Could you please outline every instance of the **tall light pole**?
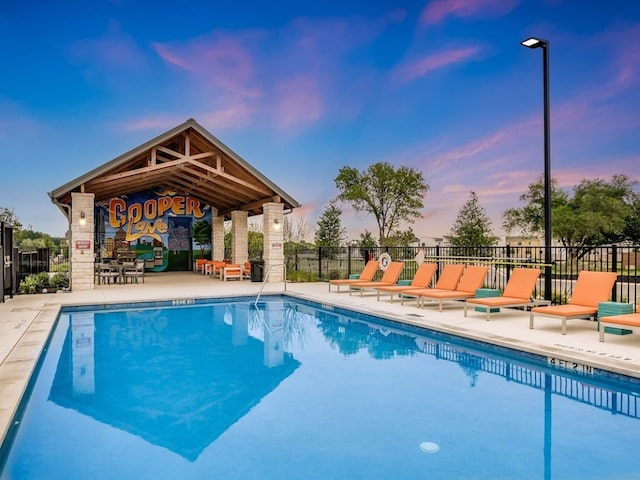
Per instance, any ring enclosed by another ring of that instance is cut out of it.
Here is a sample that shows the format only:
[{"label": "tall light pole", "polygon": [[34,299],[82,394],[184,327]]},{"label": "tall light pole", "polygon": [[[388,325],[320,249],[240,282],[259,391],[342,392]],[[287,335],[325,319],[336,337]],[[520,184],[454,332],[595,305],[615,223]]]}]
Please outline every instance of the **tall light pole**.
[{"label": "tall light pole", "polygon": [[552,272],[551,245],[552,234],[551,211],[551,187],[550,144],[550,112],[549,89],[549,42],[543,39],[532,37],[520,42],[523,46],[534,49],[541,48],[543,52],[543,78],[544,130],[544,232],[545,254],[544,263],[546,264],[544,277],[545,295],[545,300],[551,300],[552,286],[551,276]]}]

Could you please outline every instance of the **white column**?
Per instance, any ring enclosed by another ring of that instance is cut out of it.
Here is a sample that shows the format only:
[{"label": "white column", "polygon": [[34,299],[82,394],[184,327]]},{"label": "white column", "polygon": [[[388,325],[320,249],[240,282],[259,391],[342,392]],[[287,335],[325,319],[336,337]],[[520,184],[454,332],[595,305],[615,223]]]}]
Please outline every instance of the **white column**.
[{"label": "white column", "polygon": [[215,215],[212,214],[212,260],[222,261],[224,258],[224,217]]},{"label": "white column", "polygon": [[269,368],[277,367],[284,363],[284,331],[283,327],[284,317],[284,310],[282,304],[268,304],[264,310],[264,320],[265,324],[264,331],[264,338],[263,353],[264,365]]},{"label": "white column", "polygon": [[70,251],[71,273],[70,283],[72,291],[83,290],[90,290],[94,288],[94,242],[95,238],[94,227],[94,194],[90,193],[78,193],[72,192],[71,222],[70,241]]},{"label": "white column", "polygon": [[231,229],[232,241],[232,263],[243,265],[248,259],[248,213],[245,211],[231,211],[231,217],[232,225]]},{"label": "white column", "polygon": [[283,204],[270,202],[263,205],[263,231],[264,237],[263,256],[265,263],[264,267],[265,274],[271,269],[267,282],[280,282],[284,281],[284,245],[283,222]]},{"label": "white column", "polygon": [[231,341],[233,346],[238,346],[247,345],[249,337],[248,333],[249,317],[251,313],[248,304],[239,304],[237,305],[229,306],[224,308],[229,308],[232,316],[232,337]]},{"label": "white column", "polygon": [[71,317],[71,327],[72,337],[71,341],[72,359],[72,389],[74,395],[83,395],[95,393],[95,386],[94,337],[95,328],[94,313],[88,312],[74,312]]}]

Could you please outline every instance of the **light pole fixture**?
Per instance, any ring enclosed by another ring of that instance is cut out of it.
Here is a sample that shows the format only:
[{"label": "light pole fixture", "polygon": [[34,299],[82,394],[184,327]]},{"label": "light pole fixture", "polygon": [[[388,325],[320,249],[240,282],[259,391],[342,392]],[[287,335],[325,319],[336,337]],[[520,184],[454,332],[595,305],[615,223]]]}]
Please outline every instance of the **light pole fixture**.
[{"label": "light pole fixture", "polygon": [[549,84],[549,41],[535,37],[531,37],[520,42],[523,46],[534,49],[541,48],[543,52],[543,103],[544,107],[543,111],[544,119],[544,231],[545,253],[544,264],[545,262],[545,300],[551,300],[551,291],[552,287],[551,276],[551,241],[552,237],[551,208],[550,137],[550,117]]}]

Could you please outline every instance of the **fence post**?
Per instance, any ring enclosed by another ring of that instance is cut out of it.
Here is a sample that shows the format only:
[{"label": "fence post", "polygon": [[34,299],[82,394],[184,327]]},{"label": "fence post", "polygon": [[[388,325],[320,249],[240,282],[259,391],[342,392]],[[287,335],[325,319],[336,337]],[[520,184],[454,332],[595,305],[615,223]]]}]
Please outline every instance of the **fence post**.
[{"label": "fence post", "polygon": [[506,271],[505,282],[509,282],[508,281],[510,277],[511,269],[512,265],[510,265],[511,255],[511,251],[510,244],[506,244],[506,251],[505,249],[507,263],[506,266]]},{"label": "fence post", "polygon": [[[615,245],[612,245],[612,272],[617,273],[618,252],[617,245],[613,244]],[[614,285],[611,297],[613,302],[617,301],[617,290],[615,284]]]},{"label": "fence post", "polygon": [[5,261],[3,253],[3,247],[4,246],[0,245],[0,303],[4,303],[4,285],[5,265]]},{"label": "fence post", "polygon": [[347,277],[348,279],[351,273],[352,257],[352,247],[350,244],[347,248],[348,253],[347,264]]}]

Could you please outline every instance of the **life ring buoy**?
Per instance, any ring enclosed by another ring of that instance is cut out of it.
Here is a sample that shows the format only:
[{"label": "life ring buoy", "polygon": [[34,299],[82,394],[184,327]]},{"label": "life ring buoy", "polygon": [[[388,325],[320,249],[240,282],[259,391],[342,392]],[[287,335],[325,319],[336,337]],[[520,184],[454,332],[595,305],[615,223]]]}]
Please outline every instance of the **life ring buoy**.
[{"label": "life ring buoy", "polygon": [[385,252],[380,255],[378,261],[380,270],[385,271],[386,271],[388,267],[392,260],[390,255],[389,254]]}]

